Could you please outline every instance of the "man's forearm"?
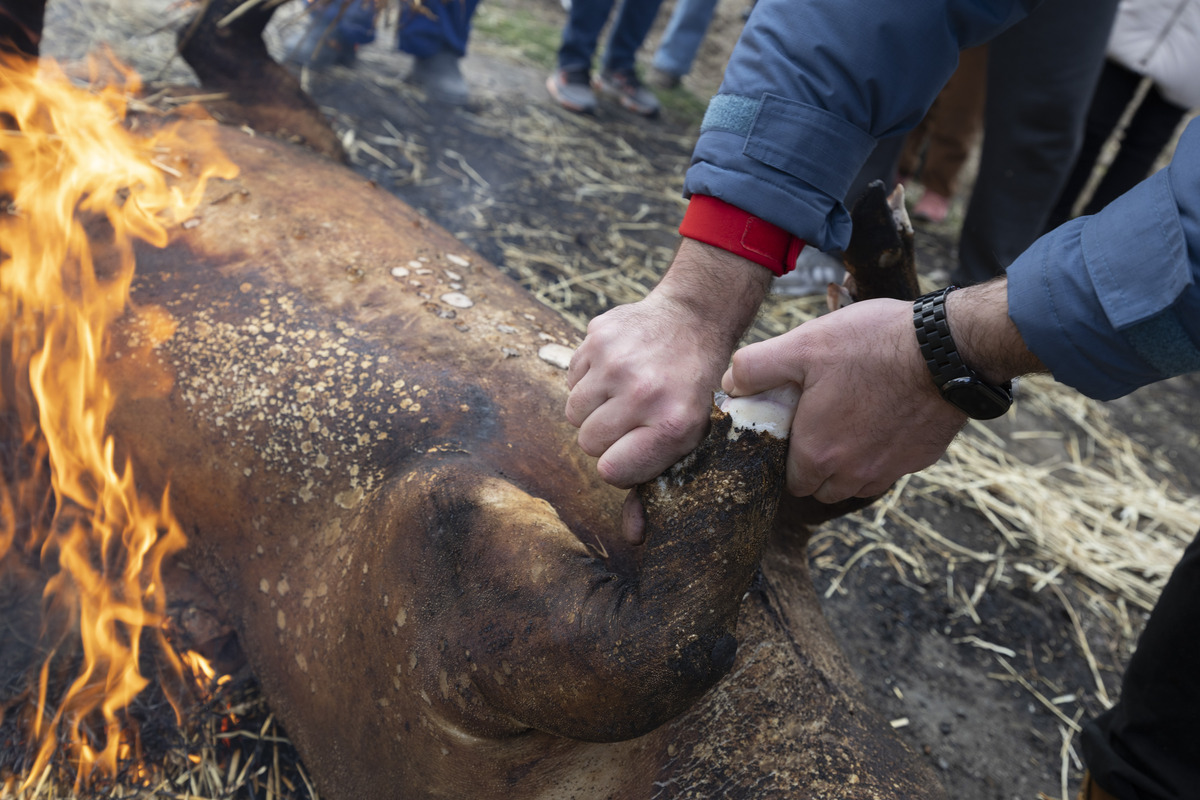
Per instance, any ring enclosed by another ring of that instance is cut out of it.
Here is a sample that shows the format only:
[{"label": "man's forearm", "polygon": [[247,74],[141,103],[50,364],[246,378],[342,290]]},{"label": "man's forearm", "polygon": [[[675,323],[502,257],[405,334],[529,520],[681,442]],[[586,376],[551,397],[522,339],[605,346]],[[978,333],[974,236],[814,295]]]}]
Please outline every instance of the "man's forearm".
[{"label": "man's forearm", "polygon": [[707,320],[712,332],[726,342],[730,352],[753,321],[770,288],[772,274],[762,266],[722,249],[684,237],[681,242],[671,266],[654,291],[690,309],[701,319]]},{"label": "man's forearm", "polygon": [[990,382],[998,384],[1022,375],[1047,371],[1045,367],[1027,347],[1018,328],[1009,316],[1007,297],[1007,280],[1000,278],[987,283],[951,292],[946,299],[946,318],[963,362]]}]

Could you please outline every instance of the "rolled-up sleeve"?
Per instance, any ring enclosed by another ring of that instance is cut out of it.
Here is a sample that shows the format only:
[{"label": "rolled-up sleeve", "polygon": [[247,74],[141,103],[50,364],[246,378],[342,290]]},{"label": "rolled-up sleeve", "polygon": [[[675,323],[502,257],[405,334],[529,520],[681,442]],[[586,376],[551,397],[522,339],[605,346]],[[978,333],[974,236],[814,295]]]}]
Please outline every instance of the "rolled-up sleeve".
[{"label": "rolled-up sleeve", "polygon": [[1099,400],[1119,397],[1139,387],[1175,375],[1200,370],[1200,291],[1196,277],[1200,274],[1200,120],[1196,120],[1185,131],[1169,166],[1147,179],[1095,215],[1075,220],[1042,237],[1007,269],[1009,312],[1029,347],[1059,381]]},{"label": "rolled-up sleeve", "polygon": [[850,234],[849,220],[841,200],[878,139],[914,127],[955,68],[959,49],[988,39],[1027,13],[1035,0],[855,0],[759,0],[730,59],[719,94],[710,102],[685,182],[685,193],[712,195],[767,220],[825,250],[846,246]]}]

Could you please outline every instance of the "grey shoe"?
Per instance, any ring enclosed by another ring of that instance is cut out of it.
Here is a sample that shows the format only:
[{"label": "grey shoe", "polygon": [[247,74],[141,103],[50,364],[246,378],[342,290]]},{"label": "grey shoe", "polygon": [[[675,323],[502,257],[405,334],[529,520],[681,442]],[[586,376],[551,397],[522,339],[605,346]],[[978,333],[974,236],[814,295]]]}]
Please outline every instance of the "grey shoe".
[{"label": "grey shoe", "polygon": [[631,70],[615,70],[601,73],[593,81],[594,88],[602,94],[617,99],[624,108],[637,114],[648,117],[656,116],[660,108],[658,99],[651,90],[642,85],[635,72]]},{"label": "grey shoe", "polygon": [[646,82],[649,86],[660,89],[667,90],[675,89],[681,85],[682,80],[682,76],[660,69],[656,67],[652,67],[647,77]]},{"label": "grey shoe", "polygon": [[546,85],[551,97],[562,106],[571,111],[579,113],[594,113],[596,105],[596,99],[590,84],[588,72],[584,70],[564,70],[560,69],[547,78]]},{"label": "grey shoe", "polygon": [[465,105],[469,99],[469,90],[459,68],[460,57],[454,51],[442,50],[432,56],[416,59],[407,79],[411,83],[422,87],[433,100],[450,105]]}]

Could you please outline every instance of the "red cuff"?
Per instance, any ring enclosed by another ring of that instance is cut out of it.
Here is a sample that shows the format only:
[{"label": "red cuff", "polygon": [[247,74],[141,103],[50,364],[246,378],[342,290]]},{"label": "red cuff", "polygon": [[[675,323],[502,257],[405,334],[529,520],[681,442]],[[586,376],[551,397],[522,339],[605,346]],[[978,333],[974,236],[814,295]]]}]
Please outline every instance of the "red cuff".
[{"label": "red cuff", "polygon": [[779,227],[714,197],[703,195],[692,195],[679,230],[681,235],[728,251],[766,267],[778,277],[794,269],[797,257],[806,243]]}]

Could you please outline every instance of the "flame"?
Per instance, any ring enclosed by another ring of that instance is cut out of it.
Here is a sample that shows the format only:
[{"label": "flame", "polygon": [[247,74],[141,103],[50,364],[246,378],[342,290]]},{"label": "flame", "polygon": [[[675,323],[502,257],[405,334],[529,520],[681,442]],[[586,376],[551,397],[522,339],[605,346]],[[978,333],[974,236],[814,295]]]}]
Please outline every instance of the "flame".
[{"label": "flame", "polygon": [[[0,484],[0,574],[22,556],[39,558],[46,580],[42,602],[78,631],[82,667],[62,697],[51,697],[53,655],[64,642],[51,640],[38,679],[38,705],[28,732],[39,745],[26,785],[41,775],[60,746],[75,768],[77,786],[97,775],[113,776],[121,759],[137,755],[136,734],[122,712],[148,682],[139,669],[144,631],[156,637],[177,675],[183,666],[162,635],[166,606],[161,568],[164,558],[185,546],[185,537],[166,500],[141,497],[129,464],[118,466],[105,423],[117,399],[103,372],[109,326],[127,310],[134,271],[133,242],[138,239],[159,247],[168,242],[168,226],[186,221],[199,203],[209,178],[234,176],[237,169],[211,147],[200,171],[189,192],[168,184],[167,172],[179,173],[160,161],[184,149],[173,128],[141,140],[123,128],[128,93],[141,89],[135,75],[125,71],[125,83],[88,91],[74,87],[57,66],[4,57],[0,62],[0,316],[13,370],[0,385],[0,406],[19,430],[9,431],[31,453],[30,464],[49,463],[48,477],[34,466]],[[119,265],[97,271],[87,231],[103,230],[107,245],[119,253]]]},{"label": "flame", "polygon": [[[218,680],[217,673],[209,661],[200,654],[194,651],[187,651],[182,654],[182,659],[203,689],[211,685]],[[219,676],[223,678],[230,676]]]}]

